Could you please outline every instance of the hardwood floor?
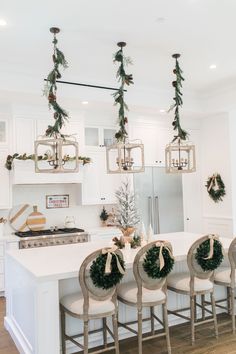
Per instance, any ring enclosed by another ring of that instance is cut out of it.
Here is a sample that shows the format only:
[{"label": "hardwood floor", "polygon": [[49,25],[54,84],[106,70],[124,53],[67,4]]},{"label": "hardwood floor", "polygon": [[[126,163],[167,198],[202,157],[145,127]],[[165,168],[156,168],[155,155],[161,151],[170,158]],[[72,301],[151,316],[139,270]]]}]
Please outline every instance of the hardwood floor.
[{"label": "hardwood floor", "polygon": [[[188,325],[175,326],[170,328],[170,332],[172,349],[172,354],[236,354],[236,335],[231,334],[231,325],[227,323],[229,318],[225,315],[220,315],[218,319],[219,331],[219,339],[215,340],[213,327],[210,323],[203,326],[199,326],[196,331],[196,342],[195,346],[191,346],[190,341],[190,326]],[[19,353],[7,331],[4,328],[3,321],[5,313],[5,299],[0,297],[0,354],[17,354]],[[166,354],[166,348],[165,337],[153,340],[143,343],[143,354]],[[137,342],[135,338],[121,342],[120,347],[120,354],[137,354]],[[50,354],[49,352],[44,354]],[[110,352],[111,354],[115,352]]]}]

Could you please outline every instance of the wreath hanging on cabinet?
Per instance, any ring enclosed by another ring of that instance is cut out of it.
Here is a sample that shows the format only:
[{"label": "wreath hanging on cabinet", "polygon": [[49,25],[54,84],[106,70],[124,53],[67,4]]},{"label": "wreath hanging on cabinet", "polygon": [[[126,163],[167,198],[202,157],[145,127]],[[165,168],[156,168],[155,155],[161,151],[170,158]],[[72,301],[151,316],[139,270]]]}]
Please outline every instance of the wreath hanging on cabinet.
[{"label": "wreath hanging on cabinet", "polygon": [[223,201],[223,197],[226,195],[224,182],[223,181],[220,175],[221,174],[216,173],[209,177],[206,183],[207,191],[210,197],[214,202],[218,203],[219,201]]}]

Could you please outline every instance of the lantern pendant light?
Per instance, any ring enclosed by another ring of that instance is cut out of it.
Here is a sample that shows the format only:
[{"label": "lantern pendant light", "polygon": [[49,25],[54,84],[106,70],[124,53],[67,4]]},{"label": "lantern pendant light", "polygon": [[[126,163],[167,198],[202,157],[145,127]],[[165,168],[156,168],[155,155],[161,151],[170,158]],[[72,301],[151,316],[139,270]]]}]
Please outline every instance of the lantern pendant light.
[{"label": "lantern pendant light", "polygon": [[124,100],[124,89],[125,85],[130,86],[128,85],[133,84],[133,78],[131,74],[126,74],[125,69],[126,64],[132,63],[129,58],[125,58],[123,53],[123,49],[126,45],[125,41],[117,43],[119,50],[115,53],[114,62],[118,62],[120,64],[117,73],[118,80],[121,84],[120,88],[113,94],[115,100],[115,104],[119,104],[119,116],[118,120],[119,124],[119,129],[115,135],[116,143],[112,145],[106,147],[107,173],[111,174],[120,173],[138,173],[144,171],[144,146],[140,140],[134,140],[130,141],[128,136],[127,127],[128,120],[126,116],[126,111],[129,109]]},{"label": "lantern pendant light", "polygon": [[195,147],[188,139],[188,133],[181,128],[180,122],[179,107],[182,107],[183,102],[181,90],[182,86],[182,82],[184,79],[182,75],[182,71],[179,65],[178,59],[180,56],[180,54],[175,54],[172,56],[175,60],[175,68],[173,71],[176,76],[176,80],[171,83],[175,89],[174,104],[170,107],[169,111],[174,110],[175,114],[174,120],[172,124],[174,130],[177,134],[174,137],[172,141],[166,147],[165,151],[166,173],[190,173],[196,171]]},{"label": "lantern pendant light", "polygon": [[[45,93],[48,99],[49,107],[53,109],[54,113],[54,125],[49,125],[44,136],[40,136],[35,142],[35,172],[40,173],[65,173],[78,172],[79,166],[79,157],[78,144],[74,136],[70,136],[62,134],[61,130],[69,118],[67,112],[57,103],[57,89],[56,80],[61,78],[60,67],[66,68],[67,64],[64,55],[57,47],[58,42],[56,36],[60,31],[60,29],[54,27],[49,29],[52,34],[53,32],[53,43],[54,47],[53,58],[53,68],[47,78],[47,84],[45,89]],[[38,158],[43,155],[45,158],[44,160]]]}]

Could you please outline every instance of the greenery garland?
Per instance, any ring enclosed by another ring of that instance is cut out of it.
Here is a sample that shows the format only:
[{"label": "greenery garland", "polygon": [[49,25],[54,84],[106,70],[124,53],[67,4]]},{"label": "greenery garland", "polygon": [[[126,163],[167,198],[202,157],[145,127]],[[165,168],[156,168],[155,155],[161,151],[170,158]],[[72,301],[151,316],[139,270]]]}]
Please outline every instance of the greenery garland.
[{"label": "greenery garland", "polygon": [[204,271],[212,271],[219,267],[222,262],[224,257],[222,248],[222,244],[218,240],[214,240],[213,251],[214,249],[213,256],[211,259],[204,259],[209,256],[210,248],[210,240],[206,240],[198,247],[195,256],[195,258],[197,262],[201,267]]},{"label": "greenery garland", "polygon": [[184,81],[185,80],[182,75],[183,72],[179,64],[178,59],[180,56],[180,54],[175,54],[171,56],[176,59],[175,60],[175,68],[173,72],[176,76],[176,80],[172,82],[172,85],[175,89],[175,97],[173,98],[174,102],[174,103],[170,108],[168,112],[172,111],[174,108],[175,112],[174,120],[172,123],[174,129],[178,134],[174,136],[173,141],[173,142],[179,138],[182,140],[186,140],[187,136],[188,138],[188,133],[183,129],[182,128],[180,122],[179,107],[182,107],[183,101],[182,97],[183,95],[181,91],[182,85],[182,81]]},{"label": "greenery garland", "polygon": [[[14,159],[19,160],[25,161],[28,160],[35,160],[35,154],[33,154],[27,155],[26,153],[22,154],[15,153],[12,155],[8,155],[6,159],[5,166],[9,171],[12,170],[12,167]],[[83,166],[84,165],[91,162],[91,159],[92,158],[79,156],[78,159],[83,162]],[[43,160],[48,161],[50,160],[49,156],[45,153],[44,155],[37,156],[38,160],[43,161]],[[68,155],[66,155],[62,158],[66,161],[74,161],[76,157],[71,157]]]},{"label": "greenery garland", "polygon": [[222,196],[223,197],[226,195],[224,182],[223,181],[220,175],[221,174],[214,174],[210,177],[209,177],[206,183],[207,190],[209,195],[214,202],[224,201],[223,200]]},{"label": "greenery garland", "polygon": [[[107,254],[101,254],[94,260],[90,268],[90,276],[92,280],[94,285],[99,288],[105,289],[109,289],[117,285],[122,279],[124,275],[120,273],[117,264],[116,256],[112,253],[111,268],[111,273],[109,274],[105,274],[105,267],[107,259]],[[125,271],[125,263],[118,254],[117,256],[122,267]]]},{"label": "greenery garland", "polygon": [[121,82],[121,86],[120,87],[113,95],[115,101],[115,105],[120,104],[118,116],[119,114],[119,124],[120,128],[119,130],[115,135],[117,141],[124,142],[128,135],[126,128],[126,124],[128,123],[128,120],[126,116],[125,111],[128,111],[128,107],[124,100],[124,89],[125,85],[130,86],[128,85],[133,84],[133,78],[132,74],[127,74],[125,71],[125,66],[129,64],[131,64],[131,62],[130,58],[126,57],[124,57],[123,52],[123,47],[127,44],[123,42],[119,42],[118,45],[121,48],[115,53],[114,58],[114,62],[118,62],[120,65],[117,72],[117,77],[119,82]]},{"label": "greenery garland", "polygon": [[48,98],[49,108],[54,110],[54,118],[55,120],[54,125],[49,125],[46,131],[46,136],[57,138],[55,137],[65,137],[60,131],[65,123],[68,119],[68,113],[58,104],[57,99],[56,92],[57,94],[57,88],[56,81],[61,78],[60,67],[67,68],[68,66],[67,62],[63,53],[58,49],[57,45],[58,41],[56,37],[56,33],[60,30],[56,28],[51,28],[50,31],[54,34],[53,43],[54,48],[54,52],[52,57],[54,66],[50,72],[47,77],[47,84],[45,85],[44,92],[45,96]]},{"label": "greenery garland", "polygon": [[153,247],[149,249],[146,253],[143,264],[143,268],[149,277],[156,279],[157,278],[161,278],[165,277],[170,273],[173,268],[174,264],[174,260],[170,255],[168,251],[168,250],[163,247],[162,252],[165,263],[164,267],[160,270],[160,267],[158,262],[157,261],[159,258],[160,247],[154,246]]}]

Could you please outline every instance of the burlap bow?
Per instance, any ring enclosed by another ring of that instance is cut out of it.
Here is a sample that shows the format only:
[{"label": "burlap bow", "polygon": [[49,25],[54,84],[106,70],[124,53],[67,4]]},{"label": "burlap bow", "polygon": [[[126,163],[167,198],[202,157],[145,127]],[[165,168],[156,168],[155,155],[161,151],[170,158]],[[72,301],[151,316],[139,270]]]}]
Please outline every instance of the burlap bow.
[{"label": "burlap bow", "polygon": [[204,257],[205,260],[210,259],[212,259],[214,254],[214,242],[215,240],[219,241],[219,237],[217,235],[211,234],[213,235],[209,235],[210,245],[210,249],[209,253],[207,257]]},{"label": "burlap bow", "polygon": [[170,243],[167,241],[157,241],[156,246],[156,247],[160,247],[159,254],[159,258],[158,258],[160,265],[160,269],[161,271],[164,266],[165,266],[165,262],[162,251],[164,250],[162,249],[166,249],[168,252],[171,258],[174,259],[172,252]]},{"label": "burlap bow", "polygon": [[104,249],[102,250],[102,254],[107,254],[107,256],[105,268],[105,274],[110,274],[111,272],[111,266],[112,256],[114,255],[116,259],[116,261],[117,267],[120,273],[124,275],[125,273],[124,269],[123,268],[120,263],[119,259],[116,253],[115,252],[118,248],[117,246],[113,246],[113,247],[108,249]]},{"label": "burlap bow", "polygon": [[214,173],[211,179],[211,182],[207,190],[208,192],[213,188],[216,190],[220,189],[219,188],[216,177],[218,176],[215,174]]}]

